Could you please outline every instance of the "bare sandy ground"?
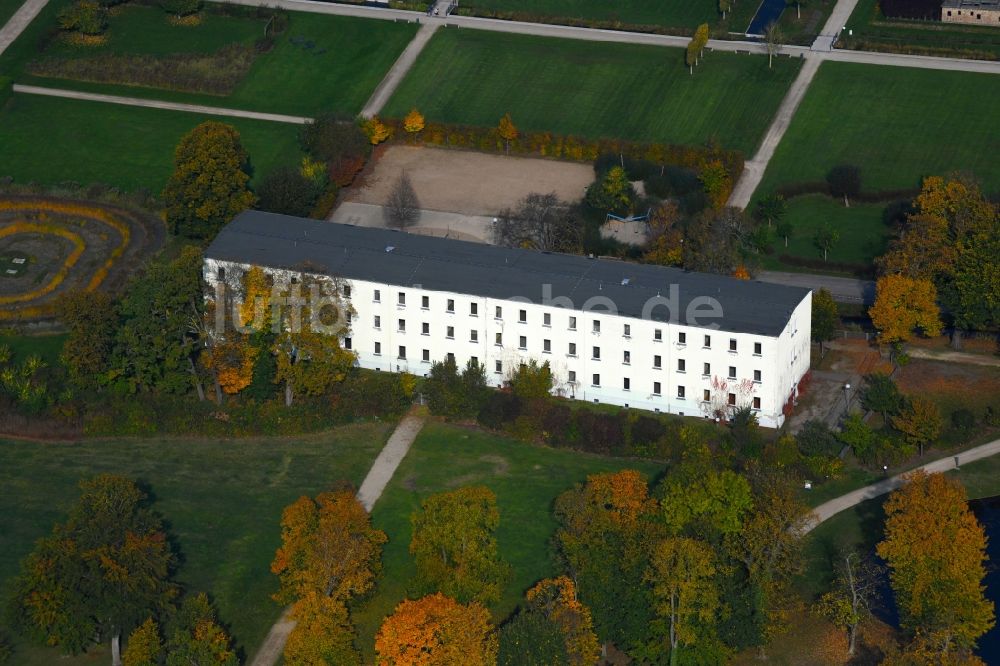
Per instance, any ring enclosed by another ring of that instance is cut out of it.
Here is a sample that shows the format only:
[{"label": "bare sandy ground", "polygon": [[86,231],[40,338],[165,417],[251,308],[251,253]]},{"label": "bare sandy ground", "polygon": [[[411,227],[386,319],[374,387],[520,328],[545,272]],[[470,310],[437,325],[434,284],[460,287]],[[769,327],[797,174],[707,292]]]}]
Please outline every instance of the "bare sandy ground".
[{"label": "bare sandy ground", "polygon": [[590,165],[553,160],[495,155],[459,150],[406,146],[389,146],[375,162],[372,171],[366,174],[361,185],[347,193],[345,201],[381,205],[385,204],[392,187],[402,172],[408,173],[422,209],[491,217],[503,208],[512,207],[527,194],[555,192],[563,201],[572,202],[579,200],[595,175]]}]

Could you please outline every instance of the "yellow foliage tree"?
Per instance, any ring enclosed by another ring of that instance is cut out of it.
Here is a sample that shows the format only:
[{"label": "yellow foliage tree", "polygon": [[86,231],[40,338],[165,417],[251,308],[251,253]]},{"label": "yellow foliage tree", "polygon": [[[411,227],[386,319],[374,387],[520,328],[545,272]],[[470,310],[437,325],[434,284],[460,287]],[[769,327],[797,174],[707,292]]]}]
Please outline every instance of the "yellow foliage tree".
[{"label": "yellow foliage tree", "polygon": [[284,650],[284,663],[290,666],[356,666],[361,664],[361,658],[354,646],[355,631],[350,621],[347,608],[342,601],[310,592],[294,604],[291,615],[296,623],[288,638]]},{"label": "yellow foliage tree", "polygon": [[250,325],[256,330],[261,330],[270,326],[271,295],[273,284],[268,275],[258,266],[253,266],[243,274],[242,283],[243,300],[239,307],[240,327],[246,327]]},{"label": "yellow foliage tree", "polygon": [[892,426],[902,432],[907,443],[919,449],[921,455],[923,454],[924,446],[932,443],[940,436],[943,425],[943,420],[939,409],[935,403],[925,398],[918,396],[908,398],[902,411],[896,416],[892,417]]},{"label": "yellow foliage tree", "polygon": [[[885,505],[885,539],[877,545],[877,554],[888,563],[891,583],[903,628],[930,640],[930,653],[942,656],[972,650],[976,640],[994,625],[994,606],[984,595],[986,540],[984,530],[968,507],[966,492],[961,483],[942,474],[930,474],[920,470],[907,475],[904,486],[891,494]],[[940,663],[928,660],[918,663]]]},{"label": "yellow foliage tree", "polygon": [[423,130],[425,126],[425,118],[416,108],[412,108],[408,114],[405,117],[403,122],[404,130],[411,134],[416,134]]},{"label": "yellow foliage tree", "polygon": [[519,132],[512,120],[510,113],[508,112],[499,120],[498,127],[498,133],[505,143],[505,152],[509,154],[510,143],[518,138]]},{"label": "yellow foliage tree", "polygon": [[377,116],[374,116],[363,123],[362,128],[372,146],[377,145],[389,139],[392,134],[392,128],[383,123]]},{"label": "yellow foliage tree", "polygon": [[751,276],[748,270],[745,265],[741,263],[736,268],[733,273],[732,277],[741,280],[750,280]]},{"label": "yellow foliage tree", "polygon": [[596,663],[600,655],[600,647],[597,636],[594,632],[590,610],[578,600],[575,584],[566,575],[555,578],[542,580],[525,594],[531,608],[542,612],[559,628],[565,639],[565,643],[570,666],[591,666]]},{"label": "yellow foliage tree", "polygon": [[653,593],[656,598],[658,615],[666,620],[668,628],[668,646],[672,657],[680,645],[692,645],[697,640],[698,626],[707,626],[712,622],[719,604],[718,588],[714,580],[716,570],[713,551],[708,545],[694,539],[683,537],[672,537],[659,542],[654,549],[647,578],[653,585]]},{"label": "yellow foliage tree", "polygon": [[406,600],[399,604],[392,615],[386,618],[376,636],[375,643],[377,662],[380,666],[492,666],[496,665],[498,645],[496,635],[490,624],[490,614],[486,608],[475,601],[465,606],[439,592],[416,600]]},{"label": "yellow foliage tree", "polygon": [[259,349],[250,344],[245,336],[234,335],[233,339],[215,344],[208,351],[206,365],[214,371],[219,385],[226,394],[232,395],[238,393],[249,385],[252,381],[253,369]]},{"label": "yellow foliage tree", "polygon": [[887,343],[908,341],[915,330],[919,329],[925,336],[932,337],[939,335],[942,327],[937,304],[937,291],[933,283],[926,279],[915,279],[900,275],[887,275],[877,280],[876,287],[876,300],[868,312],[879,334],[879,341]]}]

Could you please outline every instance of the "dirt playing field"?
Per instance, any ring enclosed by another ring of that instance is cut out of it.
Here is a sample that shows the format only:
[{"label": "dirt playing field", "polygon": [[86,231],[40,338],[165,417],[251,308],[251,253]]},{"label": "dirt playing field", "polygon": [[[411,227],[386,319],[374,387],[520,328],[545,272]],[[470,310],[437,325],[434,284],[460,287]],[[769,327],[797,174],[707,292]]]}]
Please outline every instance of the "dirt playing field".
[{"label": "dirt playing field", "polygon": [[573,202],[583,197],[585,187],[594,180],[594,172],[590,165],[553,160],[495,155],[468,151],[408,146],[389,146],[379,154],[360,184],[349,191],[345,198],[347,202],[384,205],[395,182],[403,171],[409,175],[422,209],[474,216],[493,216],[503,208],[515,206],[520,199],[533,192],[545,193],[554,192],[564,201]]}]

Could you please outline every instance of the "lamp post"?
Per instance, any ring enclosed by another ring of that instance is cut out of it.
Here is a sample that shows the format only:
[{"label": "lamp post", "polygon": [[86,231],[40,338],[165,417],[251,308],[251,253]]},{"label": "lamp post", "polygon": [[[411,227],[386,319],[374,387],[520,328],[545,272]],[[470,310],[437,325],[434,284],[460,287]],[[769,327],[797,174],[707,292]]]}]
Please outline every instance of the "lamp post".
[{"label": "lamp post", "polygon": [[844,417],[846,418],[848,414],[849,408],[849,392],[851,388],[850,383],[845,383],[844,387],[845,401],[845,408]]}]

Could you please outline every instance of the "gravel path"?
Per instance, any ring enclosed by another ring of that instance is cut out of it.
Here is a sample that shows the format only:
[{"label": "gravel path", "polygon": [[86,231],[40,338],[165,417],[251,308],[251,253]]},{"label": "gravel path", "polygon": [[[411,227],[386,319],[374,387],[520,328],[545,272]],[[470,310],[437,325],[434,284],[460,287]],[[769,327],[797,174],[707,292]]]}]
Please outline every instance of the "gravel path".
[{"label": "gravel path", "polygon": [[389,100],[396,89],[413,65],[421,51],[441,24],[438,20],[424,24],[401,54],[377,87],[361,112],[362,117],[369,118],[378,114]]},{"label": "gravel path", "polygon": [[47,4],[48,0],[27,0],[14,14],[0,30],[0,54],[2,54],[27,26],[41,11]]}]

